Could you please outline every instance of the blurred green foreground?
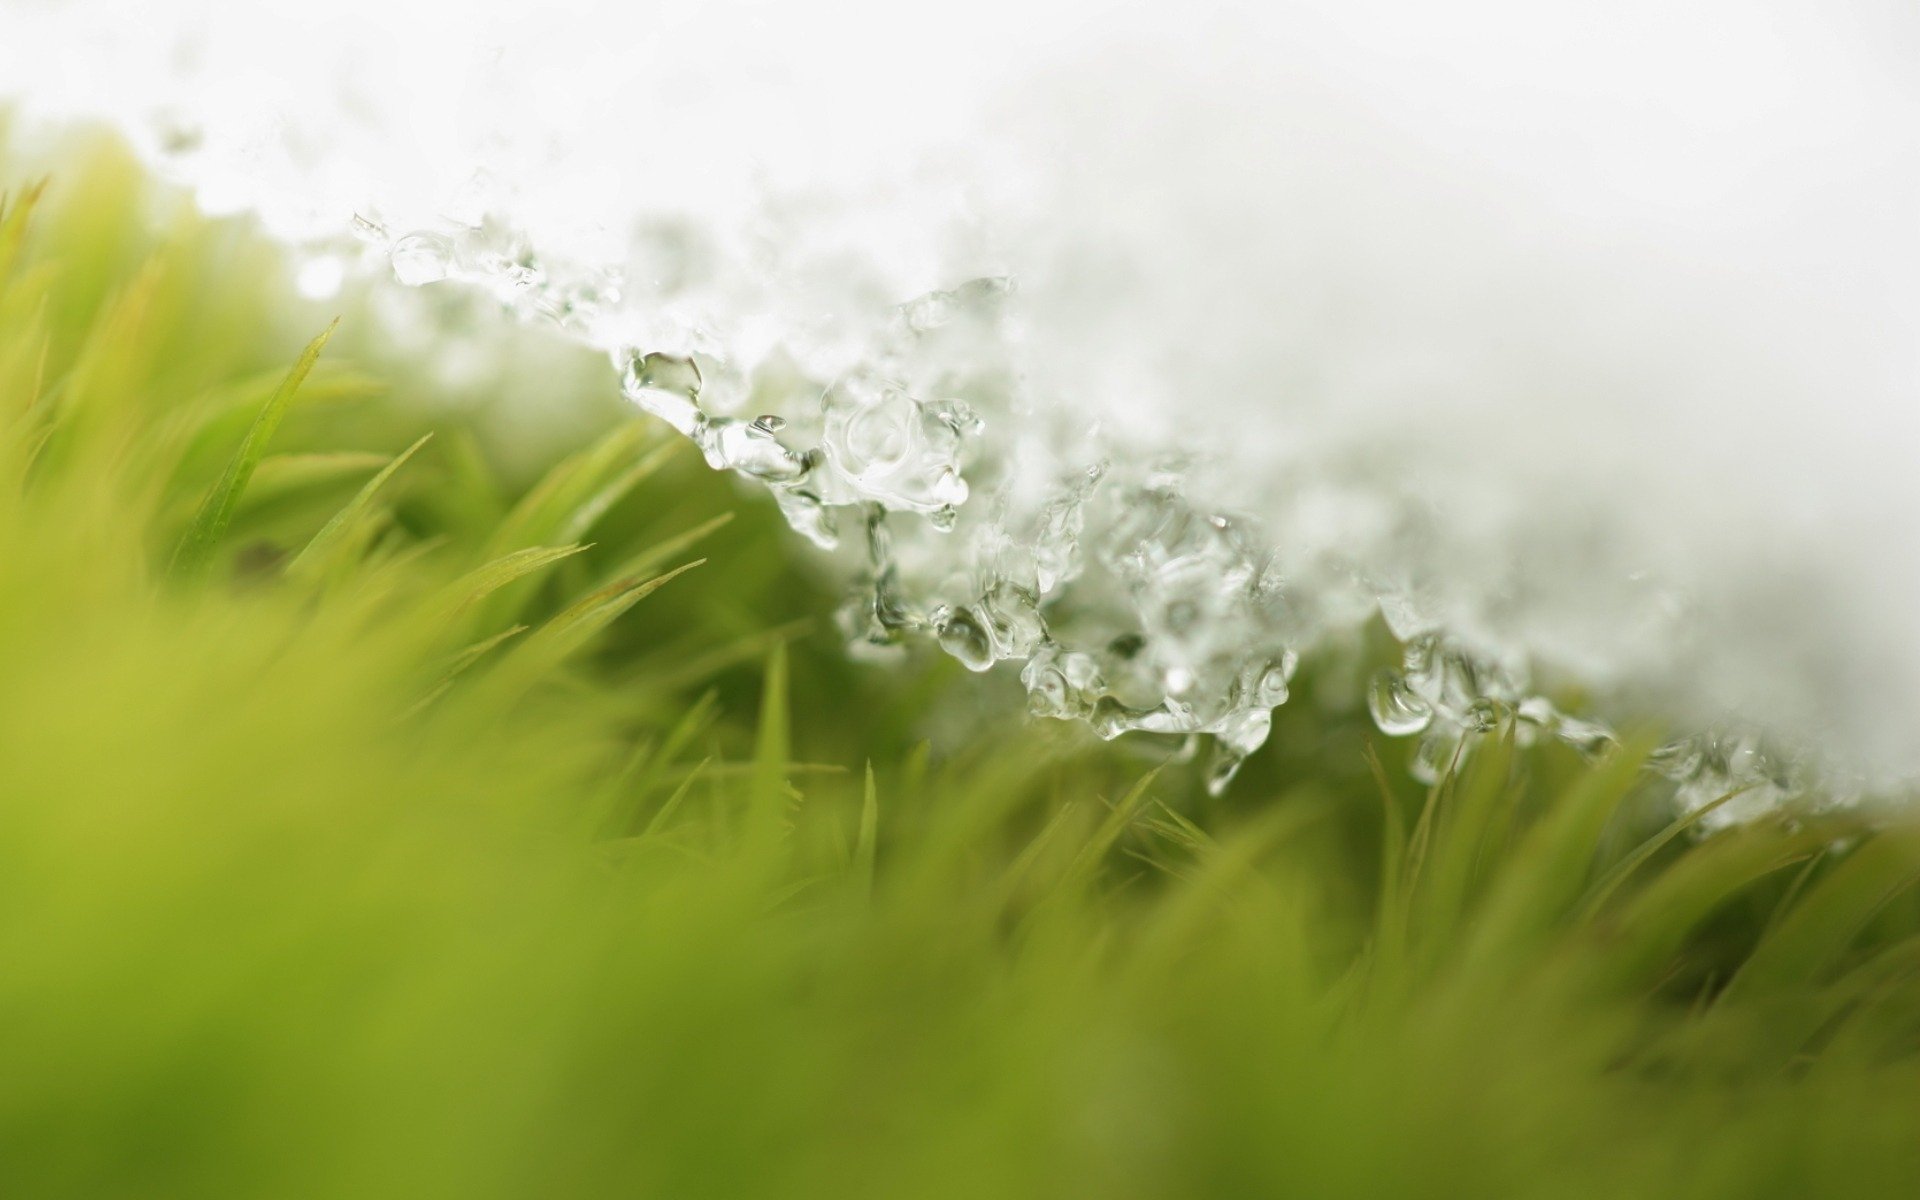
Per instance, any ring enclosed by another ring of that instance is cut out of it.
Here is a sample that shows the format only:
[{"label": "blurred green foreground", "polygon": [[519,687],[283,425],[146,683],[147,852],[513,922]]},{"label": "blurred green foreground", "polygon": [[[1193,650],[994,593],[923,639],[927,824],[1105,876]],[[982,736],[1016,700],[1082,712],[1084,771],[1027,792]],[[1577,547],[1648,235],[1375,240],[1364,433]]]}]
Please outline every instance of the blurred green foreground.
[{"label": "blurred green foreground", "polygon": [[1268,748],[1222,801],[1197,794],[1186,767],[1023,721],[955,716],[971,682],[933,661],[880,670],[847,664],[825,617],[833,607],[761,504],[739,498],[674,437],[603,402],[567,455],[524,482],[487,410],[381,384],[349,318],[330,345],[275,259],[246,228],[203,221],[150,190],[120,154],[102,147],[63,156],[44,195],[16,172],[0,229],[0,1196],[353,1197],[1920,1196],[1920,829],[1803,814],[1707,835],[1668,824],[1629,747],[1598,765],[1491,733],[1431,792],[1408,781],[1400,743],[1372,746],[1333,664],[1309,664]]}]

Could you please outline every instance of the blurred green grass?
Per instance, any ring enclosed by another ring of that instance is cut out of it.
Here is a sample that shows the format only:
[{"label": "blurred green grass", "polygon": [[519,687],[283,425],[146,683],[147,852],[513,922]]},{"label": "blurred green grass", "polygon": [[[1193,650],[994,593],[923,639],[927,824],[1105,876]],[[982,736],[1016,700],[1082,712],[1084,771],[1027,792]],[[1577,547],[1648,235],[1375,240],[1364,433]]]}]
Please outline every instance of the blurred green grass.
[{"label": "blurred green grass", "polygon": [[969,679],[934,659],[878,671],[846,662],[822,616],[833,607],[764,504],[740,498],[671,435],[602,405],[584,442],[527,479],[484,416],[385,388],[381,363],[354,360],[354,314],[295,389],[287,372],[322,321],[289,295],[283,267],[244,225],[205,221],[151,188],[111,144],[66,150],[39,202],[17,174],[0,233],[0,1191],[9,1196],[1793,1196],[1920,1195],[1920,829],[1835,814],[1789,814],[1706,836],[1672,826],[1631,745],[1598,765],[1495,731],[1433,790],[1409,782],[1398,742],[1373,746],[1351,682],[1378,646],[1308,666],[1268,748],[1219,801],[1140,747],[964,711]]}]

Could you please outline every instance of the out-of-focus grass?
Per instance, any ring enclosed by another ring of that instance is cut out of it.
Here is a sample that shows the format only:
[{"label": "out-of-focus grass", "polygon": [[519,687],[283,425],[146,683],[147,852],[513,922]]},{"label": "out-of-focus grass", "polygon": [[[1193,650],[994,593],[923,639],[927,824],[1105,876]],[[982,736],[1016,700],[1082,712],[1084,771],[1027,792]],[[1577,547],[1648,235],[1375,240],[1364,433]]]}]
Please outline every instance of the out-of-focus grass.
[{"label": "out-of-focus grass", "polygon": [[1671,838],[1630,747],[1594,766],[1493,733],[1430,792],[1369,757],[1362,719],[1309,671],[1269,750],[1223,802],[1197,797],[1177,764],[1157,774],[1057,730],[991,724],[929,750],[912,739],[944,677],[861,673],[793,622],[831,603],[790,562],[763,506],[721,526],[734,497],[660,430],[620,421],[526,489],[505,483],[473,430],[404,401],[329,347],[275,415],[304,334],[285,328],[277,265],[243,230],[169,210],[155,221],[125,160],[104,152],[68,161],[44,198],[16,190],[0,229],[0,1191],[9,1196],[857,1196],[1920,1195],[1920,830],[1808,815]]}]

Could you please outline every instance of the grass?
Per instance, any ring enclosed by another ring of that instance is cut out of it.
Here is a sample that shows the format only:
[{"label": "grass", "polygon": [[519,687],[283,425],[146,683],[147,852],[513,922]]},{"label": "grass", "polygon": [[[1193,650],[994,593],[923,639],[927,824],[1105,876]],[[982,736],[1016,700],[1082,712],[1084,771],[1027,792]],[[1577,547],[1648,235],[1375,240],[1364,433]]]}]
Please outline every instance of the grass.
[{"label": "grass", "polygon": [[1911,1196],[1920,1180],[1920,827],[1835,814],[1786,814],[1706,835],[1673,824],[1633,742],[1599,764],[1489,733],[1431,790],[1410,783],[1401,742],[1372,744],[1354,686],[1378,644],[1308,664],[1268,748],[1218,801],[1142,749],[980,712],[961,674],[929,658],[884,671],[848,664],[819,616],[832,606],[762,502],[740,499],[667,433],[587,400],[599,430],[529,479],[516,475],[486,415],[388,391],[354,355],[356,314],[325,344],[254,235],[158,201],[116,151],[69,151],[44,195],[16,189],[0,225],[0,1186],[8,1196],[1378,1196]]}]

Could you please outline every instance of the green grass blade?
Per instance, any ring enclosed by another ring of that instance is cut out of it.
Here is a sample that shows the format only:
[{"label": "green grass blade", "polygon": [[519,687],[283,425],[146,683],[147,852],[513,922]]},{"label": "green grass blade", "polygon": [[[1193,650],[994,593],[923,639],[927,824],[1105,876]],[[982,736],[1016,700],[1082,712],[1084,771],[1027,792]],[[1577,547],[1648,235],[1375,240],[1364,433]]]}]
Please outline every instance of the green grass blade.
[{"label": "green grass blade", "polygon": [[1510,792],[1515,750],[1513,725],[1508,721],[1497,737],[1481,739],[1473,753],[1467,756],[1451,795],[1452,802],[1439,814],[1426,864],[1424,891],[1419,907],[1421,937],[1437,952],[1443,952],[1467,908],[1475,878],[1485,854],[1487,833],[1497,824],[1502,808],[1510,810],[1515,802]]},{"label": "green grass blade", "polygon": [[571,522],[578,522],[581,509],[591,510],[604,478],[640,446],[650,432],[643,423],[635,421],[617,424],[592,445],[554,466],[500,521],[488,541],[486,552],[495,556],[523,546],[556,539],[560,530]]},{"label": "green grass blade", "polygon": [[1722,1003],[1735,1003],[1754,994],[1776,991],[1818,979],[1846,952],[1854,938],[1893,897],[1920,881],[1920,839],[1905,831],[1873,833],[1803,895],[1749,956],[1722,995]]},{"label": "green grass blade", "polygon": [[1468,936],[1466,967],[1471,970],[1529,961],[1556,927],[1570,905],[1586,890],[1588,874],[1602,830],[1636,784],[1648,747],[1645,741],[1619,747],[1583,776],[1524,834],[1492,881],[1482,909]]},{"label": "green grass blade", "polygon": [[1695,846],[1636,892],[1594,916],[1594,928],[1605,953],[1591,953],[1584,968],[1605,991],[1617,992],[1649,988],[1672,963],[1690,935],[1713,914],[1727,907],[1751,885],[1783,869],[1808,860],[1818,847],[1812,835],[1773,822],[1726,831]]},{"label": "green grass blade", "polygon": [[207,495],[176,550],[170,572],[177,577],[192,577],[204,571],[231,521],[240,498],[259,463],[290,402],[339,325],[338,318],[309,343],[258,414],[213,490]]},{"label": "green grass blade", "polygon": [[1092,875],[1122,835],[1136,820],[1149,798],[1147,794],[1164,769],[1164,765],[1149,771],[1131,787],[1118,803],[1114,804],[1090,837],[1080,845],[1070,862],[1064,883],[1073,884],[1082,883]]},{"label": "green grass blade", "polygon": [[276,495],[307,487],[328,485],[349,477],[376,471],[391,461],[389,456],[370,452],[340,451],[269,454],[260,461],[249,489],[249,500],[258,499],[262,494]]},{"label": "green grass blade", "polygon": [[1592,885],[1580,906],[1579,923],[1589,923],[1605,906],[1619,888],[1656,855],[1688,831],[1697,828],[1705,818],[1743,793],[1747,789],[1734,789],[1668,823],[1660,832],[1647,839],[1610,868]]},{"label": "green grass blade", "polygon": [[352,499],[335,514],[288,565],[287,572],[292,577],[307,576],[318,570],[330,554],[338,548],[355,525],[369,509],[376,494],[387,481],[433,437],[429,433],[422,436],[390,461],[361,488]]},{"label": "green grass blade", "polygon": [[766,839],[776,838],[784,827],[784,815],[787,804],[787,765],[791,756],[791,721],[788,705],[788,656],[785,644],[778,644],[769,655],[764,678],[753,762],[754,768],[749,784],[748,796],[750,832]]},{"label": "green grass blade", "polygon": [[667,826],[673,816],[679,809],[695,784],[702,778],[711,759],[704,759],[690,770],[650,819],[640,836],[651,837],[659,835]]},{"label": "green grass blade", "polygon": [[646,798],[660,786],[665,773],[679,760],[681,754],[696,739],[709,731],[718,714],[718,694],[709,690],[682,711],[671,729],[632,780],[630,789],[637,798]]},{"label": "green grass blade", "polygon": [[855,885],[863,896],[871,896],[875,871],[878,829],[878,796],[872,763],[870,759],[865,765],[861,810],[852,863]]},{"label": "green grass blade", "polygon": [[701,522],[689,529],[656,542],[623,562],[609,574],[608,580],[638,575],[654,570],[661,564],[682,554],[734,520],[735,513],[724,512]]},{"label": "green grass blade", "polygon": [[587,595],[551,619],[528,637],[498,670],[497,685],[523,689],[556,669],[621,615],[671,581],[705,563],[702,558],[650,579],[620,581]]},{"label": "green grass blade", "polygon": [[43,178],[25,186],[17,198],[0,194],[0,283],[9,279],[20,258],[28,226],[34,210],[43,197],[49,181]]},{"label": "green grass blade", "polygon": [[504,586],[582,551],[585,547],[577,544],[554,547],[536,546],[510,552],[486,563],[462,576],[443,590],[442,610],[448,617],[474,606]]},{"label": "green grass blade", "polygon": [[631,466],[577,504],[561,521],[558,528],[557,541],[581,541],[609,510],[680,451],[679,442],[667,442],[640,458]]}]

